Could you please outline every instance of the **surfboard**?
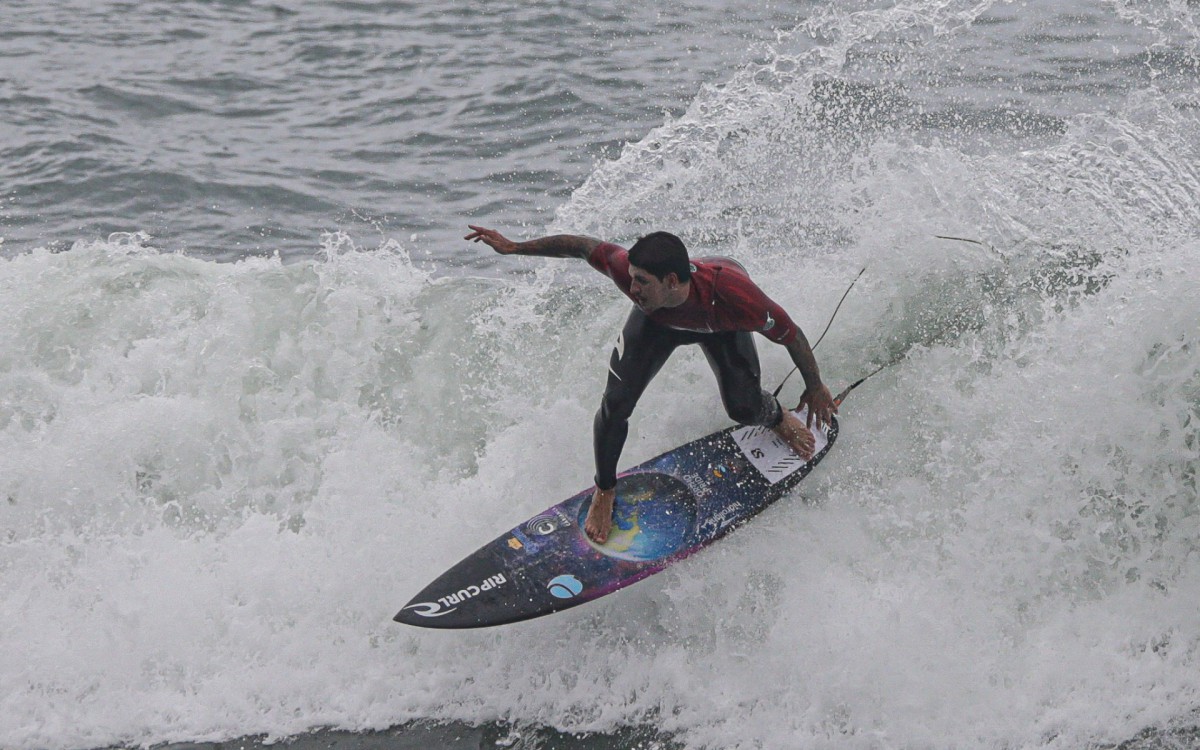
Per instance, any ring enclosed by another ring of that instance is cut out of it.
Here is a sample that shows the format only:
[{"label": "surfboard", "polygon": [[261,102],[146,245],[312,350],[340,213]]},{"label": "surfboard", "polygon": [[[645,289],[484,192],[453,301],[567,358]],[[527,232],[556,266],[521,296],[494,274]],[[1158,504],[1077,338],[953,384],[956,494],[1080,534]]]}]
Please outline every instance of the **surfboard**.
[{"label": "surfboard", "polygon": [[600,598],[643,579],[715,542],[765,509],[797,485],[827,454],[839,434],[836,418],[828,427],[814,431],[816,450],[808,462],[798,457],[771,430],[761,427],[728,428],[693,441],[632,468],[618,476],[613,529],[604,545],[595,544],[583,531],[593,489],[588,488],[507,531],[436,578],[395,615],[396,622],[430,628],[477,628],[511,623],[554,613]]}]

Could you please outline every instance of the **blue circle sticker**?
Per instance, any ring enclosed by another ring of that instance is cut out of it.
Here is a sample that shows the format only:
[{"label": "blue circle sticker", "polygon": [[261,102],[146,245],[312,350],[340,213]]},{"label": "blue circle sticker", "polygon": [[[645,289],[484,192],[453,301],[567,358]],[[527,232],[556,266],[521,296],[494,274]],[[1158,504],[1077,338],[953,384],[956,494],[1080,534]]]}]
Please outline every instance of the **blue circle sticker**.
[{"label": "blue circle sticker", "polygon": [[582,584],[574,575],[564,574],[556,577],[549,582],[548,587],[551,594],[556,598],[565,599],[573,598],[582,592],[583,588]]}]

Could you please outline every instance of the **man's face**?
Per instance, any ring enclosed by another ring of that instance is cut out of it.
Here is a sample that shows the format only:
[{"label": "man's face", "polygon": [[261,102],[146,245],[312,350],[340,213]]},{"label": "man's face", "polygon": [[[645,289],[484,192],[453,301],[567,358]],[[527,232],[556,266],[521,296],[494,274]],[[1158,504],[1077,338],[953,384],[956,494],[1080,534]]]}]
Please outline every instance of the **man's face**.
[{"label": "man's face", "polygon": [[678,285],[678,280],[674,273],[670,273],[661,281],[651,273],[637,266],[630,265],[631,284],[630,292],[639,308],[644,312],[651,313],[667,304],[669,295]]}]

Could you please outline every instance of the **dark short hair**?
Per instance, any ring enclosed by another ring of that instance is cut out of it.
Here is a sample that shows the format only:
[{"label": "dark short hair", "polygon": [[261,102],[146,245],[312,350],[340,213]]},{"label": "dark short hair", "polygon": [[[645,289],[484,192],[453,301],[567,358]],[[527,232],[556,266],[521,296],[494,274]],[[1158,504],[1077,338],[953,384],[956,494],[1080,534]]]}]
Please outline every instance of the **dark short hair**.
[{"label": "dark short hair", "polygon": [[681,282],[690,280],[691,266],[685,244],[676,236],[667,232],[657,231],[640,238],[629,251],[628,257],[631,264],[647,271],[661,281],[670,273],[675,273]]}]

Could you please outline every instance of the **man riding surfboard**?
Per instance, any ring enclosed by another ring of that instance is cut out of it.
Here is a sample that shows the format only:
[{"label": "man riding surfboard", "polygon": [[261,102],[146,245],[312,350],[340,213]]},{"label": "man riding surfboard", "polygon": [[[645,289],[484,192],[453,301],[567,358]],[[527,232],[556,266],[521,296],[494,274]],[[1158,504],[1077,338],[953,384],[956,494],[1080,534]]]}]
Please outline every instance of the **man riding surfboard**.
[{"label": "man riding surfboard", "polygon": [[[716,376],[727,415],[740,424],[768,426],[804,460],[812,457],[815,441],[810,429],[813,423],[826,426],[837,409],[832,394],[822,382],[813,352],[804,334],[783,309],[763,293],[737,261],[720,257],[690,259],[683,241],[668,232],[654,232],[638,240],[629,250],[594,238],[572,235],[557,235],[516,243],[489,228],[468,225],[472,231],[464,239],[489,245],[496,253],[581,259],[609,277],[635,303],[610,358],[608,378],[602,402],[594,420],[595,488],[584,530],[595,543],[605,543],[612,528],[616,481],[616,466],[628,432],[628,419],[643,391],[676,347],[687,344],[699,344]],[[761,387],[759,362],[752,338],[753,331],[786,348],[807,386],[799,405],[808,407],[807,426]]]}]

